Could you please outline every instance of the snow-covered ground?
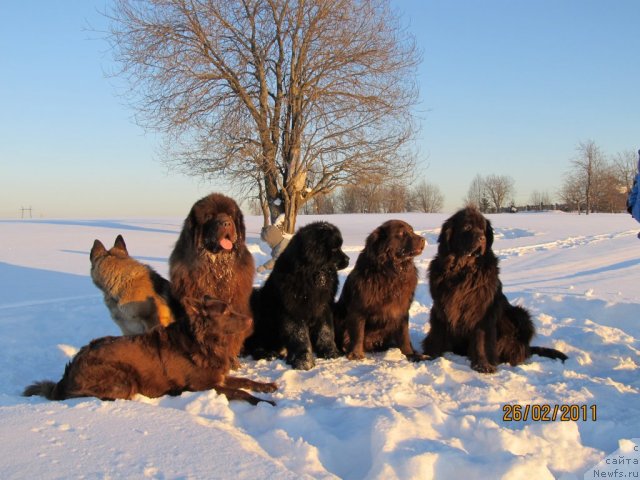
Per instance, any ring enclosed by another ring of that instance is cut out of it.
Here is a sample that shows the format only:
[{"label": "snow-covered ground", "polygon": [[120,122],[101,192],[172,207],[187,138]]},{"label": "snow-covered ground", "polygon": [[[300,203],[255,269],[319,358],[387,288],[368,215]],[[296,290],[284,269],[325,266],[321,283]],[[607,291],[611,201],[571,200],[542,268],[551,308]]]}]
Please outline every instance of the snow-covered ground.
[{"label": "snow-covered ground", "polygon": [[[56,402],[19,396],[26,385],[35,380],[59,379],[69,357],[92,338],[119,333],[89,276],[89,251],[95,237],[110,245],[119,233],[123,234],[131,254],[166,276],[168,258],[183,219],[45,220],[0,220],[0,438],[2,445],[0,472],[1,479],[46,478],[284,478],[405,479],[582,478],[585,471],[640,433],[640,240],[635,236],[640,228],[628,215],[582,215],[555,213],[489,215],[496,232],[495,250],[501,261],[502,278],[508,299],[531,310],[538,332],[533,344],[556,347],[570,355],[566,364],[536,357],[520,367],[500,366],[497,375],[482,375],[471,370],[467,359],[450,354],[433,362],[409,363],[396,348],[355,363],[344,359],[320,360],[312,371],[293,371],[281,361],[244,361],[239,375],[278,383],[280,390],[270,396],[278,405],[231,403],[214,392],[187,393],[177,397],[106,402],[91,398]],[[337,215],[324,218],[342,229],[351,269],[368,233],[387,218],[404,218],[430,243],[418,261],[420,280],[411,310],[411,335],[416,348],[429,328],[430,297],[424,273],[435,252],[437,235],[446,214],[404,214],[400,215]],[[269,249],[259,241],[260,217],[247,217],[248,242],[258,265],[268,259]],[[546,406],[579,405],[579,421],[542,421],[531,416],[544,413]],[[514,404],[528,410],[528,420],[505,421],[505,413],[515,413]],[[319,218],[300,217],[299,225]],[[265,275],[256,276],[256,286],[264,281]]]}]

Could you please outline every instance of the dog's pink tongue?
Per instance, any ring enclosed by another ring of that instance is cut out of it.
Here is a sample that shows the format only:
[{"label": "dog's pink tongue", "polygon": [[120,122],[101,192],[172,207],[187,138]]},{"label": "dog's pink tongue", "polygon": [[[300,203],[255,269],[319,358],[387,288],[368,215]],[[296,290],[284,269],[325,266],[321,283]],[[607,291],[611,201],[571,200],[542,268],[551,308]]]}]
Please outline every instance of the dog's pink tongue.
[{"label": "dog's pink tongue", "polygon": [[233,244],[229,239],[225,238],[222,238],[219,243],[222,248],[226,250],[231,250],[233,246]]}]

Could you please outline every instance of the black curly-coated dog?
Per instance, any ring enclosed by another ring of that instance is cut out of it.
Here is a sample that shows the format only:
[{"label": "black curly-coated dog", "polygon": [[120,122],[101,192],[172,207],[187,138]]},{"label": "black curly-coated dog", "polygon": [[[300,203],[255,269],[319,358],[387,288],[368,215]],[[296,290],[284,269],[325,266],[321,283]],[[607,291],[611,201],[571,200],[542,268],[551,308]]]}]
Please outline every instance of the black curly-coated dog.
[{"label": "black curly-coated dog", "polygon": [[498,260],[491,248],[494,236],[490,222],[475,208],[468,207],[457,212],[443,224],[438,240],[438,252],[429,265],[428,278],[433,304],[430,316],[430,330],[422,343],[423,353],[431,357],[437,357],[448,351],[471,358],[471,368],[483,373],[494,373],[499,363],[520,364],[534,354],[564,361],[568,358],[564,353],[550,348],[530,346],[530,342],[535,333],[535,328],[528,311],[521,307],[511,305],[503,293],[499,275]]},{"label": "black curly-coated dog", "polygon": [[286,361],[296,369],[308,370],[314,366],[314,353],[321,358],[334,358],[339,356],[334,337],[333,310],[338,284],[338,271],[348,266],[349,258],[341,249],[343,241],[340,231],[334,225],[324,222],[315,222],[300,228],[277,259],[272,272],[260,290],[255,288],[250,300],[254,319],[254,333],[245,341],[245,353],[250,354],[255,358],[272,358],[282,355],[286,348]]}]

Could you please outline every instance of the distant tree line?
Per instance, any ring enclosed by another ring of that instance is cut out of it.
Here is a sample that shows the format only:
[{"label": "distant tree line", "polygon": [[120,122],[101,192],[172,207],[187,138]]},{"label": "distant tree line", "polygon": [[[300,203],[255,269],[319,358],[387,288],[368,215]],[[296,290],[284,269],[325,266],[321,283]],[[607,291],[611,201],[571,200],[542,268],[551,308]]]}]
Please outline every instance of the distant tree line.
[{"label": "distant tree line", "polygon": [[478,174],[474,177],[469,188],[467,195],[464,200],[465,205],[469,205],[474,206],[485,213],[501,213],[507,204],[511,207],[514,207],[515,182],[511,176],[491,174],[485,177]]},{"label": "distant tree line", "polygon": [[485,177],[476,174],[470,185],[466,196],[463,200],[465,205],[473,205],[486,213],[496,213],[520,210],[532,210],[557,209],[581,213],[604,212],[614,213],[626,211],[626,198],[631,188],[636,169],[636,153],[630,150],[618,153],[612,156],[606,156],[592,139],[578,143],[575,157],[570,160],[570,168],[564,175],[562,184],[557,194],[558,202],[554,203],[552,196],[546,191],[535,190],[531,193],[528,205],[515,205],[515,181],[509,176],[492,174]]},{"label": "distant tree line", "polygon": [[[364,213],[389,213],[412,212],[435,213],[442,210],[444,202],[444,196],[438,186],[425,180],[413,185],[408,184],[394,179],[389,179],[388,181],[345,186],[329,194],[317,196],[305,204],[302,213],[309,214]],[[258,208],[254,204],[253,211],[258,214]]]},{"label": "distant tree line", "polygon": [[[630,149],[607,157],[593,140],[578,143],[575,157],[570,160],[569,169],[565,172],[562,185],[554,195],[545,190],[533,190],[526,204],[515,204],[515,180],[507,175],[490,174],[486,176],[477,174],[473,179],[461,204],[475,206],[485,213],[499,213],[516,211],[549,210],[576,211],[580,213],[605,212],[614,213],[626,211],[626,199],[636,172],[637,154]],[[425,180],[412,185],[395,178],[380,178],[375,181],[345,186],[325,195],[318,195],[304,205],[303,214],[363,213],[388,213],[413,212],[436,213],[443,209],[444,195],[438,186]],[[257,206],[253,212],[259,213]]]},{"label": "distant tree line", "polygon": [[396,213],[410,211],[428,213],[438,212],[443,208],[444,197],[439,188],[435,185],[424,180],[416,185],[411,186],[399,181],[392,181],[379,184],[372,183],[346,186],[328,195],[316,198],[306,206],[305,213],[312,214],[353,213]]},{"label": "distant tree line", "polygon": [[617,153],[613,156],[606,156],[592,139],[578,143],[576,150],[577,154],[571,161],[571,168],[565,174],[558,196],[570,209],[580,213],[607,212],[613,213],[626,211],[626,198],[631,188],[636,169],[636,154],[632,150]]}]

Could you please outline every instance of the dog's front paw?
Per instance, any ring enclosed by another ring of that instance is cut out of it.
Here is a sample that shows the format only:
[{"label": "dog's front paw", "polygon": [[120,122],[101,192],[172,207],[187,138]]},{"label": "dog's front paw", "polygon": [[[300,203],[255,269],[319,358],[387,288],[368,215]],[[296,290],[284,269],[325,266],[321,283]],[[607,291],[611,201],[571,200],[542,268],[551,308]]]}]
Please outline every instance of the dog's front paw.
[{"label": "dog's front paw", "polygon": [[362,351],[353,351],[349,353],[348,352],[347,358],[350,360],[361,360],[365,358],[364,352]]},{"label": "dog's front paw", "polygon": [[498,370],[495,366],[485,362],[482,363],[472,363],[471,367],[472,369],[481,373],[490,374],[494,373]]},{"label": "dog's front paw", "polygon": [[432,358],[426,355],[421,354],[416,352],[414,352],[414,353],[406,355],[406,357],[409,361],[414,362],[418,362],[427,360],[431,360]]},{"label": "dog's front paw", "polygon": [[337,348],[332,348],[334,349],[330,349],[322,351],[318,353],[318,356],[325,359],[332,359],[340,357],[341,355]]},{"label": "dog's front paw", "polygon": [[250,354],[254,360],[260,360],[262,359],[270,361],[275,359],[279,357],[279,353],[275,351],[261,348],[255,348]]},{"label": "dog's front paw", "polygon": [[309,370],[314,367],[315,363],[312,353],[305,353],[300,355],[295,356],[288,361],[294,369],[301,370]]},{"label": "dog's front paw", "polygon": [[277,391],[278,387],[276,383],[270,382],[260,382],[260,384],[257,390],[255,391],[257,391],[265,393],[271,393]]}]

